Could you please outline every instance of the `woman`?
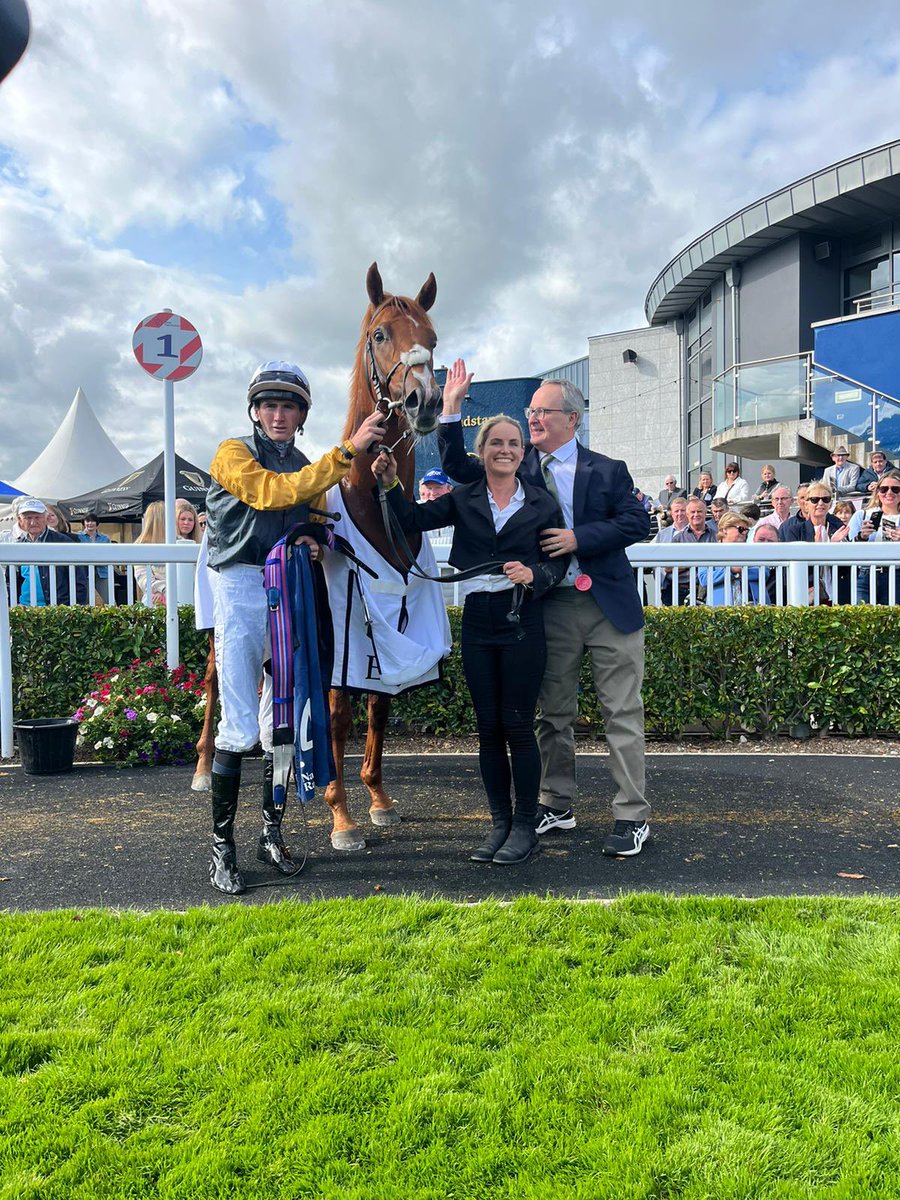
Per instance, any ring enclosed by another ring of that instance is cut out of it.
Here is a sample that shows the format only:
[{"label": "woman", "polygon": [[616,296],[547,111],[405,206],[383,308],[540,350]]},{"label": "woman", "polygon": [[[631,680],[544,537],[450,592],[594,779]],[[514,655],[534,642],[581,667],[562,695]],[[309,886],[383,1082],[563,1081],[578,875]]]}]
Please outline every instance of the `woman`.
[{"label": "woman", "polygon": [[771,508],[772,498],[772,493],[778,485],[778,483],[773,465],[765,464],[761,471],[761,483],[758,489],[752,498],[753,501],[768,504]]},{"label": "woman", "polygon": [[715,497],[716,491],[712,475],[705,471],[700,474],[697,487],[692,490],[693,497],[702,499],[709,506]]},{"label": "woman", "polygon": [[[94,513],[89,513],[84,515],[82,532],[74,535],[79,542],[93,544],[110,544],[111,539],[98,531],[98,516]],[[109,568],[105,566],[98,566],[94,568],[96,593],[104,603],[108,603],[109,599],[108,590],[108,576]]]},{"label": "woman", "polygon": [[[471,581],[462,619],[462,661],[477,718],[480,767],[492,819],[492,831],[471,856],[473,861],[509,864],[525,862],[539,846],[535,828],[541,767],[533,726],[536,702],[547,659],[540,599],[565,576],[569,556],[550,559],[540,550],[539,535],[544,528],[561,528],[562,516],[557,500],[547,491],[520,480],[516,474],[524,455],[524,436],[518,422],[502,414],[489,419],[480,429],[474,449],[486,468],[483,478],[422,505],[410,505],[397,485],[394,455],[382,451],[372,469],[383,480],[391,507],[407,532],[454,526],[449,563],[459,570],[500,559],[503,564]],[[524,587],[524,598],[516,620],[514,605]],[[511,807],[511,784],[515,790],[515,808]]]},{"label": "woman", "polygon": [[[698,568],[698,585],[706,588],[706,604],[711,606],[740,605],[743,601],[743,596],[741,576],[744,569],[740,566],[720,566],[713,568]],[[725,513],[719,521],[717,539],[720,544],[744,546],[750,526],[746,518],[734,513]],[[748,603],[758,602],[758,571],[751,576],[748,570]],[[730,597],[726,590],[726,572],[730,573]]]},{"label": "woman", "polygon": [[[892,468],[884,473],[879,479],[866,508],[855,513],[849,522],[848,535],[849,540],[876,542],[900,542],[900,469]],[[881,567],[876,574],[875,604],[888,604],[888,570]],[[859,590],[861,599],[870,599],[870,581],[868,569],[859,569]]]},{"label": "woman", "polygon": [[740,477],[738,463],[732,462],[725,466],[725,478],[718,486],[716,490],[716,498],[723,499],[731,512],[736,512],[740,505],[750,501],[750,488],[748,482]]},{"label": "woman", "polygon": [[199,544],[202,538],[202,533],[196,508],[186,499],[178,498],[176,502],[176,535],[179,540],[189,540]]},{"label": "woman", "polygon": [[[148,576],[150,581],[151,603],[156,604],[165,604],[167,587],[166,566],[161,564],[153,564],[147,567],[135,566],[135,579],[142,598],[146,595]],[[160,501],[150,502],[145,512],[142,530],[134,544],[166,544],[164,503]],[[193,599],[192,588],[193,566],[178,564],[178,597],[181,603],[191,603]],[[188,502],[184,502],[187,506],[192,525],[196,529],[196,512]],[[199,538],[185,537],[178,535],[175,542],[181,543],[199,541]],[[176,529],[181,524],[176,517]]]},{"label": "woman", "polygon": [[[779,537],[786,542],[801,541],[823,543],[844,541],[848,538],[849,527],[829,511],[833,500],[833,495],[827,484],[822,481],[815,481],[809,485],[806,496],[806,518],[802,521],[786,523]],[[850,603],[850,568],[844,567],[835,571],[830,568],[810,568],[810,599],[812,603],[821,602],[820,588],[824,589],[827,598],[824,603]]]},{"label": "woman", "polygon": [[51,504],[47,504],[47,526],[52,529],[61,534],[70,541],[74,542],[78,540],[76,535],[72,535],[70,524],[58,506]]}]

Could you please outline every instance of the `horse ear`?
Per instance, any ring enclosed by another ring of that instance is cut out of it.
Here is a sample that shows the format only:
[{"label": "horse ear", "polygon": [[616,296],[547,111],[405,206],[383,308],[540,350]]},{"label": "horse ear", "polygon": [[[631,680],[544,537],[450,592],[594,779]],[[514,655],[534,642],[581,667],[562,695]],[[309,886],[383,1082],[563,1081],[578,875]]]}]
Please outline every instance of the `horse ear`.
[{"label": "horse ear", "polygon": [[384,299],[384,289],[377,262],[373,262],[368,270],[366,280],[367,291],[371,304],[376,307],[382,303]]},{"label": "horse ear", "polygon": [[434,274],[430,273],[427,279],[421,288],[415,301],[421,306],[423,310],[428,311],[432,306],[436,298],[437,288]]}]

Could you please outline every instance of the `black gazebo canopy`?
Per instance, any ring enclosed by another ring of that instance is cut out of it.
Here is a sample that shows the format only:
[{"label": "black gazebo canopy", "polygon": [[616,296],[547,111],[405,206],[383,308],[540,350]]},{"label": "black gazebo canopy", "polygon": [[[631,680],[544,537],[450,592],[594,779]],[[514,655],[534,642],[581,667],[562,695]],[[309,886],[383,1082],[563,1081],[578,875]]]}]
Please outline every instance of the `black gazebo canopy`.
[{"label": "black gazebo canopy", "polygon": [[[104,522],[139,522],[151,501],[164,501],[164,475],[163,454],[161,453],[141,468],[109,484],[74,498],[59,501],[59,506],[69,520],[82,520],[87,513],[93,512]],[[211,481],[208,473],[176,454],[175,459],[175,496],[188,500],[197,507],[205,507],[206,493]]]}]

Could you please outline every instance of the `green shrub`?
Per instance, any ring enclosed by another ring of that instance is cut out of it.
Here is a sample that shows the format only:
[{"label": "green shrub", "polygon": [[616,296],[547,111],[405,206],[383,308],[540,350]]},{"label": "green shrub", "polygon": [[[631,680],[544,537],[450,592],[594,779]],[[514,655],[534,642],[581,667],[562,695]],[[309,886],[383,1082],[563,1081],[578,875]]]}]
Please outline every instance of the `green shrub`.
[{"label": "green shrub", "polygon": [[[647,611],[645,701],[648,734],[669,737],[697,730],[725,738],[739,732],[759,734],[830,731],[853,736],[900,735],[900,711],[889,683],[900,674],[900,608],[859,606],[812,609],[764,607],[652,609]],[[149,655],[165,643],[164,610],[138,607],[14,609],[11,614],[16,717],[69,716],[92,687],[94,675]],[[474,734],[474,716],[458,653],[460,609],[449,610],[455,649],[444,666],[442,682],[399,697],[393,707],[393,721],[411,731],[447,736]],[[203,674],[208,639],[194,629],[192,609],[179,609],[182,659],[188,669]],[[581,717],[601,732],[602,719],[586,659],[582,674]]]}]

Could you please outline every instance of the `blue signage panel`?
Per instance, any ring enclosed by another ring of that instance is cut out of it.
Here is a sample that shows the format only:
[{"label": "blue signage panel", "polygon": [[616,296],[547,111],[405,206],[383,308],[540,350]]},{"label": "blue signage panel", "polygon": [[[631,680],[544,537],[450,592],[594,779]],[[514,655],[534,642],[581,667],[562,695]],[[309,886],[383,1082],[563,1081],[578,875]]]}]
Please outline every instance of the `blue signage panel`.
[{"label": "blue signage panel", "polygon": [[[817,364],[888,396],[900,398],[900,308],[825,325],[814,329],[814,359]],[[870,438],[872,418],[872,396],[841,380],[837,380],[832,384],[815,383],[815,414],[861,437]],[[900,452],[900,406],[881,399],[877,414],[877,437],[879,445],[893,458]]]}]

